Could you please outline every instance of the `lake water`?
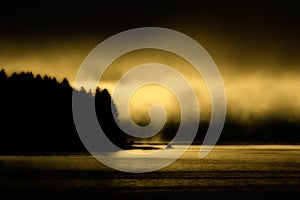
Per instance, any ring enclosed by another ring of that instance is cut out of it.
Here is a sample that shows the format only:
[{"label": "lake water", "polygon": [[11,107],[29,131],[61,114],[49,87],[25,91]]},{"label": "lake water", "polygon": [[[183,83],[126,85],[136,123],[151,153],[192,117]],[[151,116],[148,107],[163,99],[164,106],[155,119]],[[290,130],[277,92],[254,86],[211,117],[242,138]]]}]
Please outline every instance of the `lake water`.
[{"label": "lake water", "polygon": [[[300,194],[300,145],[217,145],[205,158],[199,159],[199,146],[194,145],[186,151],[182,157],[170,165],[157,171],[146,173],[125,173],[110,168],[102,164],[92,156],[85,154],[34,156],[0,156],[0,192],[14,197],[19,195],[40,198],[48,198],[53,199],[58,197],[83,198],[88,197],[98,199],[104,197],[110,197],[138,199],[146,198],[151,199],[158,197],[170,199],[200,197],[212,197],[218,195],[234,197],[246,197],[262,195],[271,197],[285,197]],[[126,158],[122,160],[122,164],[133,168],[131,159]],[[148,153],[153,150],[129,150],[133,153]],[[173,149],[167,149],[166,151],[176,151],[181,145],[175,145]],[[122,151],[109,156],[122,157]],[[151,158],[158,162],[162,159],[158,156]]]}]

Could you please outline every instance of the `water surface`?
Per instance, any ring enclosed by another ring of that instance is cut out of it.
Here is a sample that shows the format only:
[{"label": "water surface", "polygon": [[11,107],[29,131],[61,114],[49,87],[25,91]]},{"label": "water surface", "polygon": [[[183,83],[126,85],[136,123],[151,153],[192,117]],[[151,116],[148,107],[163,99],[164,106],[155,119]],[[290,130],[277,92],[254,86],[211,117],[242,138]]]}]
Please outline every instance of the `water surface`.
[{"label": "water surface", "polygon": [[[55,197],[73,198],[78,197],[83,198],[87,196],[97,198],[103,196],[142,198],[140,197],[154,198],[158,196],[166,198],[187,197],[221,195],[239,195],[243,196],[256,195],[263,195],[279,197],[285,197],[291,195],[300,195],[300,146],[296,145],[218,145],[205,158],[199,159],[199,146],[193,145],[182,157],[170,165],[158,171],[147,173],[130,173],[120,172],[104,165],[90,155],[85,154],[34,156],[0,156],[0,185],[1,191],[13,195],[24,194],[39,198],[43,197],[57,198]],[[122,157],[123,151],[109,155],[120,159],[120,164],[134,168],[139,166],[132,166],[132,157]],[[128,150],[132,153],[148,153],[154,150],[135,150]],[[157,163],[166,158],[160,156],[151,158]],[[175,145],[173,149],[165,149],[171,153],[183,147]],[[147,160],[141,160],[141,163],[147,164]]]}]

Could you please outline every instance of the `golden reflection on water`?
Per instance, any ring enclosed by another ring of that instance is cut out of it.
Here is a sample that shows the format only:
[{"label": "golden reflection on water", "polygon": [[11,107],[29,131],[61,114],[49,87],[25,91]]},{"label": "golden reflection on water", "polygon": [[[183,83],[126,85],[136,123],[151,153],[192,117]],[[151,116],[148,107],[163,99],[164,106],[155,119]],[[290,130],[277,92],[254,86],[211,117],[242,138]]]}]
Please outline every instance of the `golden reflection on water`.
[{"label": "golden reflection on water", "polygon": [[[40,156],[0,156],[0,190],[11,191],[25,191],[32,193],[40,190],[49,194],[57,194],[61,195],[60,192],[70,192],[71,197],[87,193],[79,193],[86,190],[91,194],[112,195],[122,197],[125,195],[144,195],[145,191],[154,194],[167,194],[184,192],[185,195],[189,192],[220,192],[224,191],[232,193],[246,191],[251,193],[261,191],[275,192],[285,194],[298,193],[300,185],[300,145],[253,145],[229,146],[227,145],[217,146],[203,159],[198,158],[200,146],[193,145],[184,153],[182,157],[163,169],[154,172],[137,174],[120,172],[110,168],[102,164],[92,156],[88,154],[56,155]],[[107,155],[121,160],[123,164],[132,167],[132,158],[122,158],[122,152]],[[154,150],[143,150],[135,149],[130,151],[135,154],[137,153],[142,154]],[[164,151],[175,152],[180,146],[174,145],[174,149],[164,149]],[[155,157],[154,161],[160,162],[163,158]]]},{"label": "golden reflection on water", "polygon": [[[166,171],[170,170],[174,171],[178,170],[179,171],[183,170],[187,171],[192,170],[238,170],[242,169],[253,170],[283,169],[290,170],[300,170],[300,145],[216,145],[213,149],[205,158],[200,159],[199,156],[200,145],[191,145],[187,151],[177,160],[166,168],[161,169],[161,171]],[[1,169],[26,169],[73,170],[109,170],[111,169],[101,163],[89,154],[73,154],[67,155],[30,156],[0,156]],[[107,155],[118,159],[124,159],[125,164],[130,165],[132,159],[134,159],[135,154],[148,154],[158,150],[150,150],[135,149],[131,150],[126,150],[126,152],[132,154],[132,157],[129,156],[123,157],[124,151],[109,154]],[[179,151],[182,145],[173,145],[173,149],[165,149],[166,145],[155,145],[155,147],[161,148],[171,156],[174,152]],[[166,157],[160,157],[157,153],[156,156],[151,159],[163,159]],[[230,164],[230,168],[226,167]]]}]

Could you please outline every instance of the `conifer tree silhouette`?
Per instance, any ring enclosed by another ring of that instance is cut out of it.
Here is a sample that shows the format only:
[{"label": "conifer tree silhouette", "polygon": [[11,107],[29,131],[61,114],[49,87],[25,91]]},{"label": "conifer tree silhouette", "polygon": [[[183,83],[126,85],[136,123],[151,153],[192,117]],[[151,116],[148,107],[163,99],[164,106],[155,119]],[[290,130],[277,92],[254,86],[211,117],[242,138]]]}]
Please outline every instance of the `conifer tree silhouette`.
[{"label": "conifer tree silhouette", "polygon": [[[116,145],[123,149],[128,149],[132,146],[134,138],[124,133],[118,126],[113,116],[118,116],[117,108],[112,99],[108,91],[104,89],[97,88],[95,93],[88,92],[83,88],[80,90],[73,89],[66,78],[59,82],[56,78],[52,78],[48,76],[34,75],[30,72],[13,73],[9,77],[3,69],[0,72],[0,153],[4,154],[19,153],[24,154],[28,153],[83,152],[87,152],[79,137],[73,121],[72,106],[72,94],[76,93],[80,95],[84,98],[95,98],[95,107],[98,120],[106,136]],[[296,120],[288,120],[283,117],[267,117],[264,121],[260,121],[255,124],[246,125],[235,119],[228,116],[226,120],[222,134],[218,142],[221,143],[300,143],[300,123]],[[177,121],[166,125],[162,131],[164,140],[171,140],[176,133],[178,126]],[[209,123],[200,124],[200,128],[194,142],[202,142]]]},{"label": "conifer tree silhouette", "polygon": [[117,117],[118,113],[115,105],[107,89],[102,90],[102,91],[97,87],[95,95],[95,99],[96,113],[98,120],[105,134],[111,141],[112,142],[120,148],[125,149],[131,148],[130,147],[132,142],[130,140],[126,133],[123,132],[118,126],[113,116]]}]

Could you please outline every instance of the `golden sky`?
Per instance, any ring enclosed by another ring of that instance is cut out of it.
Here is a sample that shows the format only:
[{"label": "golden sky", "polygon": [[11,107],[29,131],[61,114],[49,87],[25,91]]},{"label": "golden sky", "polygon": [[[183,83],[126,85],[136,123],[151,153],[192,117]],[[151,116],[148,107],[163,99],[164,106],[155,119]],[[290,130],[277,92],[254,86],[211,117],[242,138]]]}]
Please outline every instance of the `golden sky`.
[{"label": "golden sky", "polygon": [[[109,36],[128,29],[145,26],[154,26],[170,28],[181,32],[191,37],[201,44],[210,55],[218,67],[224,82],[227,98],[227,111],[230,116],[243,121],[249,121],[271,116],[280,117],[290,120],[300,121],[300,95],[299,91],[300,81],[300,61],[299,16],[297,9],[287,5],[283,6],[277,4],[273,7],[266,4],[251,4],[242,5],[230,4],[215,6],[208,4],[202,5],[186,5],[167,10],[165,6],[150,5],[150,7],[141,7],[141,11],[121,12],[121,7],[113,8],[98,15],[76,15],[70,11],[65,16],[63,10],[55,16],[44,14],[39,21],[35,12],[32,16],[22,13],[15,18],[9,18],[11,14],[3,14],[4,25],[3,29],[4,33],[0,34],[0,68],[5,69],[8,73],[26,71],[54,76],[60,81],[64,77],[68,78],[72,84],[79,68],[84,59],[93,48]],[[116,80],[132,67],[147,62],[158,62],[173,67],[188,78],[196,92],[200,103],[201,115],[204,119],[210,116],[210,101],[209,94],[202,79],[193,72],[191,65],[179,57],[170,53],[156,50],[141,50],[124,55],[112,64],[99,87],[107,88],[112,92]],[[153,86],[148,86],[136,92],[130,101],[132,112],[136,118],[146,117],[147,110],[154,101],[164,104],[171,115],[176,115],[178,106],[174,97],[168,90]],[[116,16],[109,15],[111,9],[116,9]],[[152,8],[156,8],[156,14],[150,12]],[[132,77],[132,81],[139,81],[138,77]]]}]

